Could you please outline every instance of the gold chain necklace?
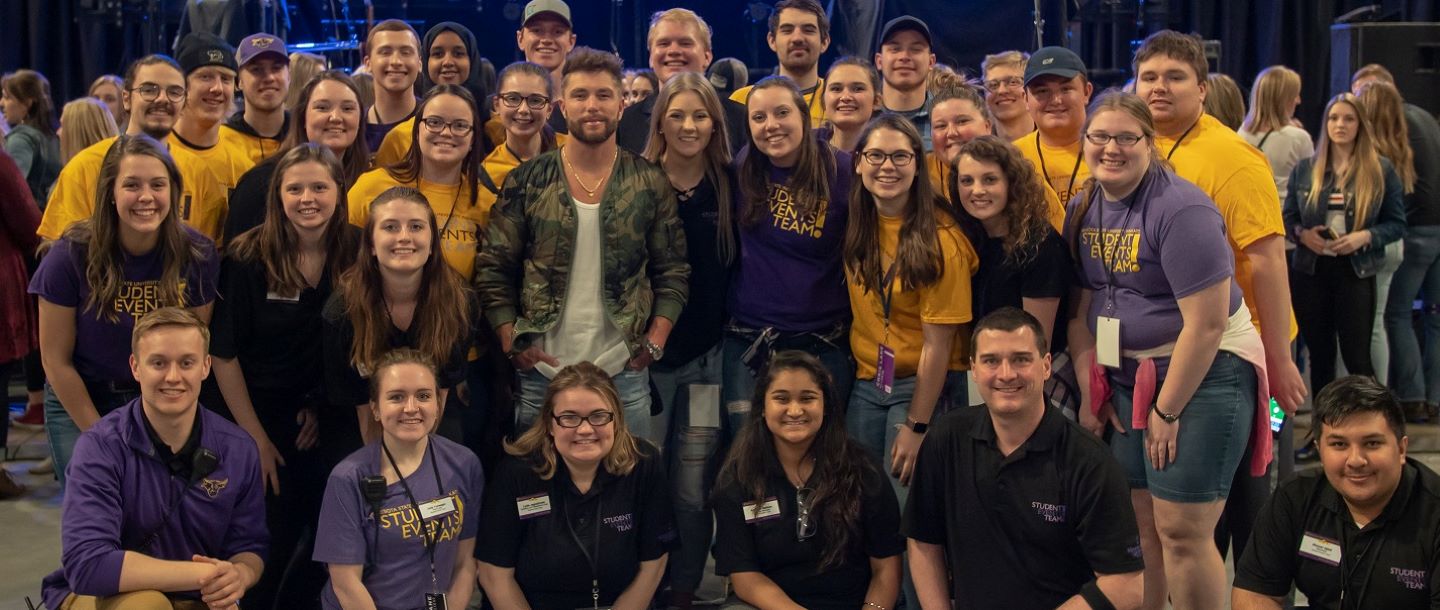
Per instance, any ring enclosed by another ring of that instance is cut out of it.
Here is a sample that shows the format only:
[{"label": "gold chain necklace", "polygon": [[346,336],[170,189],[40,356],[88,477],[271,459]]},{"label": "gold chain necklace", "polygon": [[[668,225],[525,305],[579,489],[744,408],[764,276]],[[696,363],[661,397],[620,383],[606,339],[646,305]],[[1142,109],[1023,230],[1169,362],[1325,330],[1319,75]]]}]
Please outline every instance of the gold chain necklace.
[{"label": "gold chain necklace", "polygon": [[577,184],[584,190],[591,199],[595,198],[596,194],[604,185],[613,173],[614,166],[615,162],[618,158],[618,146],[617,146],[608,171],[597,181],[595,188],[588,187],[581,178],[580,173],[573,166],[568,159],[567,150],[564,146],[561,150],[561,155],[567,169],[573,174]]}]

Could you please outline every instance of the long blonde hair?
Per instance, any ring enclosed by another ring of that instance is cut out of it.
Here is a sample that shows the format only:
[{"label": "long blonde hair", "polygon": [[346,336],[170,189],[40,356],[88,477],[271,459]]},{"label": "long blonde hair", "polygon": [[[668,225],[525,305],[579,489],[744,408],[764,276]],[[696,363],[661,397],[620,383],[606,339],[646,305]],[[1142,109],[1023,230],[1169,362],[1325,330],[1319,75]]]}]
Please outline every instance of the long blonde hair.
[{"label": "long blonde hair", "polygon": [[84,97],[69,102],[64,105],[61,116],[60,146],[62,163],[66,163],[82,150],[107,138],[118,136],[119,131],[115,119],[107,106],[96,98]]},{"label": "long blonde hair", "polygon": [[709,81],[698,73],[682,72],[671,77],[659,90],[654,107],[650,128],[650,137],[643,154],[646,159],[660,165],[668,151],[664,136],[661,132],[662,124],[672,99],[681,93],[691,92],[696,94],[712,121],[713,129],[704,153],[705,176],[714,184],[718,203],[717,241],[720,259],[727,263],[733,261],[737,250],[733,229],[733,206],[729,168],[732,158],[726,134],[727,130],[722,103]]},{"label": "long blonde hair", "polygon": [[632,471],[640,457],[640,446],[625,423],[623,406],[620,401],[618,392],[610,376],[591,362],[581,362],[561,369],[548,385],[540,411],[530,427],[513,442],[505,441],[504,448],[507,454],[529,460],[533,470],[542,480],[550,480],[557,470],[558,460],[549,425],[554,421],[555,403],[558,394],[568,389],[583,389],[596,393],[615,416],[612,422],[614,438],[610,452],[603,458],[602,465],[612,475],[622,476]]},{"label": "long blonde hair", "polygon": [[1367,114],[1377,152],[1391,161],[1402,182],[1406,195],[1413,193],[1416,176],[1413,151],[1409,143],[1408,127],[1404,117],[1403,97],[1392,84],[1380,81],[1367,84],[1358,96]]},{"label": "long blonde hair", "polygon": [[1258,134],[1281,130],[1290,123],[1293,112],[1294,102],[1301,92],[1301,77],[1297,72],[1285,66],[1278,65],[1265,68],[1257,75],[1251,91],[1249,111],[1242,124],[1242,129],[1251,134]]},{"label": "long blonde hair", "polygon": [[1375,146],[1367,113],[1358,98],[1349,92],[1341,92],[1328,102],[1322,115],[1327,128],[1321,130],[1317,143],[1311,180],[1311,189],[1307,202],[1308,206],[1317,207],[1325,203],[1320,200],[1330,169],[1330,143],[1328,134],[1328,118],[1333,108],[1338,104],[1347,104],[1356,112],[1358,125],[1348,170],[1342,175],[1333,176],[1333,188],[1338,191],[1349,189],[1354,193],[1355,219],[1354,231],[1363,228],[1371,206],[1379,204],[1384,194],[1384,177],[1380,162],[1380,155]]}]

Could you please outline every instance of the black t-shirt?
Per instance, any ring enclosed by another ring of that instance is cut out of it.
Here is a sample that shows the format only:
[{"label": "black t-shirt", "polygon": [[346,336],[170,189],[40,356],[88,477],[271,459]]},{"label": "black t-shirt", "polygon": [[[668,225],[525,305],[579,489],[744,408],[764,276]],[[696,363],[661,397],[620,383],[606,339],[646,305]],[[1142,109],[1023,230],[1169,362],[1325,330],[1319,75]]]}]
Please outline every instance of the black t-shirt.
[{"label": "black t-shirt", "polygon": [[[796,603],[811,610],[851,610],[863,606],[871,577],[870,558],[894,557],[905,550],[905,541],[898,531],[900,513],[898,503],[889,482],[881,477],[877,466],[872,465],[862,476],[863,496],[860,501],[859,530],[852,533],[844,558],[839,565],[819,571],[826,542],[824,525],[817,523],[815,535],[802,541],[797,538],[796,489],[786,478],[776,462],[766,479],[766,499],[758,506],[745,490],[733,482],[717,490],[712,503],[717,525],[715,553],[717,575],[727,575],[739,572],[760,572],[773,581]],[[748,519],[746,509],[752,514],[773,501],[779,512]],[[820,516],[812,507],[812,519]]]},{"label": "black t-shirt", "polygon": [[[370,398],[368,374],[363,376],[350,364],[350,352],[355,334],[349,318],[345,313],[342,295],[337,291],[330,296],[323,310],[323,342],[324,382],[326,401],[331,406],[353,406],[368,402]],[[471,338],[468,334],[457,338],[447,361],[437,363],[440,368],[438,381],[441,388],[452,388],[464,379],[466,368],[466,357],[471,344]],[[387,340],[387,349],[419,348],[418,324],[412,324],[409,329],[402,331],[392,325]],[[468,306],[477,311],[473,299]],[[479,320],[478,316],[472,316],[472,320]]]},{"label": "black t-shirt", "polygon": [[[727,316],[725,304],[731,268],[721,259],[717,229],[720,211],[717,191],[713,182],[707,177],[699,183],[688,198],[681,198],[678,204],[678,213],[686,235],[688,261],[691,267],[690,294],[669,338],[664,359],[653,366],[664,369],[678,368],[704,353],[719,342]],[[732,196],[738,187],[731,181]],[[732,242],[738,251],[738,237]]]},{"label": "black t-shirt", "polygon": [[492,565],[514,569],[514,577],[534,610],[568,610],[591,607],[592,562],[586,551],[593,557],[599,583],[599,605],[608,606],[632,583],[642,562],[654,560],[668,553],[677,540],[668,483],[656,449],[640,440],[641,459],[627,475],[616,476],[600,467],[588,493],[580,494],[573,483],[563,460],[558,459],[557,471],[549,481],[538,478],[529,460],[510,456],[500,463],[484,494],[475,558]]},{"label": "black t-shirt", "polygon": [[978,244],[979,266],[972,280],[974,316],[977,320],[994,311],[1006,306],[1023,307],[1023,299],[1061,298],[1050,341],[1051,354],[1066,351],[1066,336],[1064,319],[1068,294],[1073,284],[1073,267],[1066,243],[1052,228],[1046,227],[1047,233],[1032,256],[1019,264],[1007,257],[1004,250],[1005,238],[981,237]]},{"label": "black t-shirt", "polygon": [[1356,527],[1346,503],[1322,473],[1306,473],[1280,486],[1257,517],[1246,551],[1236,567],[1234,587],[1273,597],[1288,595],[1292,584],[1306,595],[1312,608],[1339,609],[1343,586],[1346,610],[1365,608],[1440,609],[1440,476],[1420,462],[1407,459],[1398,488],[1379,517],[1361,529]]},{"label": "black t-shirt", "polygon": [[1107,446],[1054,409],[1045,409],[1041,422],[1027,441],[1008,456],[1001,455],[987,408],[980,406],[957,409],[941,417],[922,446],[911,485],[902,530],[911,539],[945,547],[958,608],[1054,609],[1099,575],[1139,572],[1144,566],[1126,477]]},{"label": "black t-shirt", "polygon": [[224,235],[231,239],[263,223],[266,213],[266,202],[269,189],[278,165],[280,155],[272,155],[243,174],[230,196],[224,230]]},{"label": "black t-shirt", "polygon": [[1404,112],[1416,175],[1414,191],[1405,197],[1408,226],[1440,225],[1440,122],[1421,107],[1406,103]]}]

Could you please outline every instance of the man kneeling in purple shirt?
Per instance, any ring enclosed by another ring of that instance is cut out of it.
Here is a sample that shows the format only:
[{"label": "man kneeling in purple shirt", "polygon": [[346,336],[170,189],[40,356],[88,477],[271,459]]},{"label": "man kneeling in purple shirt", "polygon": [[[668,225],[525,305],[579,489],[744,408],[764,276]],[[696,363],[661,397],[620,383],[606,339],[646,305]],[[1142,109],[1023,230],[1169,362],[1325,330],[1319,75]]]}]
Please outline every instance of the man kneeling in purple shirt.
[{"label": "man kneeling in purple shirt", "polygon": [[268,543],[257,447],[245,431],[197,404],[201,383],[210,372],[209,332],[202,320],[184,309],[169,307],[147,313],[134,325],[130,365],[142,396],[109,414],[79,438],[67,472],[68,483],[62,509],[62,568],[43,579],[45,607],[57,610],[83,610],[93,608],[232,608],[259,578]]}]

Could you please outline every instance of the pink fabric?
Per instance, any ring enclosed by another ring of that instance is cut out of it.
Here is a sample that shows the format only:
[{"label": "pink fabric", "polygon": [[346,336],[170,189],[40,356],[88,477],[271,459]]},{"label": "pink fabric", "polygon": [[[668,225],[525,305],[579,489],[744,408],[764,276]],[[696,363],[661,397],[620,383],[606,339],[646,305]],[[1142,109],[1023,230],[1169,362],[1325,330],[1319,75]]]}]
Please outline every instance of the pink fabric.
[{"label": "pink fabric", "polygon": [[[1153,359],[1145,358],[1138,361],[1138,366],[1133,390],[1132,413],[1132,429],[1141,430],[1148,428],[1148,416],[1152,405],[1157,395],[1157,375],[1156,366]],[[1145,408],[1134,408],[1142,404]]]}]

